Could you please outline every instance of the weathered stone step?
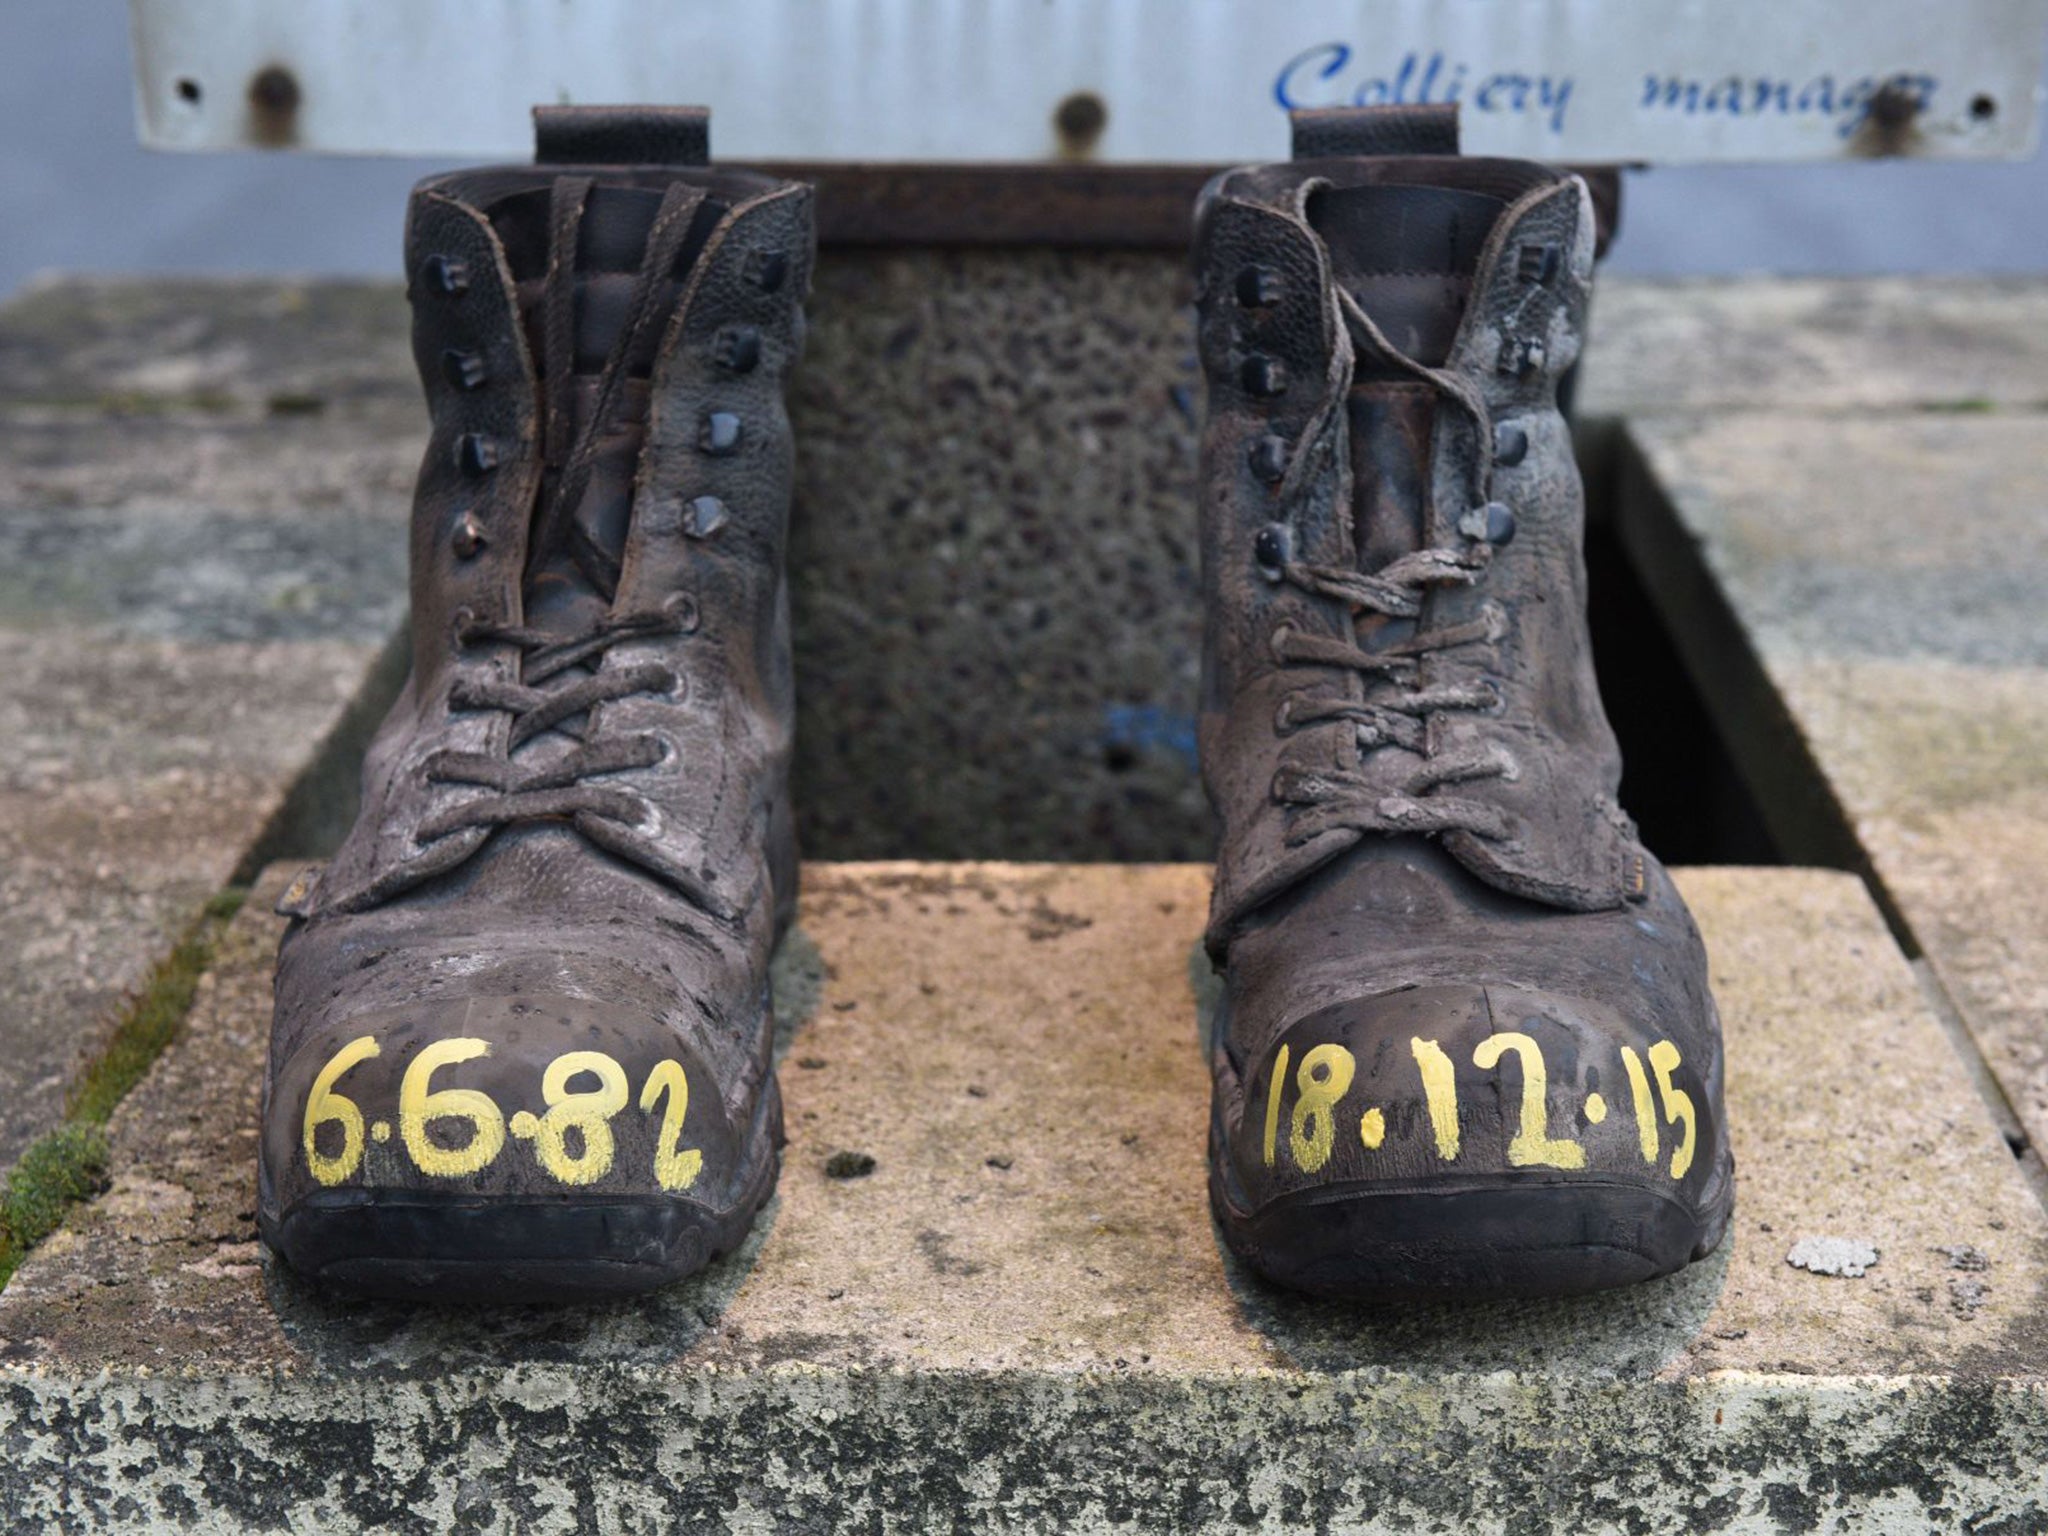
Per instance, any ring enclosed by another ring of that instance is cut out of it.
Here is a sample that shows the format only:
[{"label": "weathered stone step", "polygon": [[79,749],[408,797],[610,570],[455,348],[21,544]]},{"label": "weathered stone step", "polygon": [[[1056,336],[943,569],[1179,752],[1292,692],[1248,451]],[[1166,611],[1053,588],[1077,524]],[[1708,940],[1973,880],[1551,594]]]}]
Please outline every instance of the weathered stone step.
[{"label": "weathered stone step", "polygon": [[[697,1523],[754,1529],[1196,1530],[1237,1528],[1437,1531],[2028,1528],[2048,1517],[2048,1227],[1907,966],[1852,876],[1795,870],[1690,870],[1680,880],[1706,932],[1726,1028],[1740,1198],[1729,1240],[1715,1257],[1668,1281],[1574,1302],[1370,1313],[1312,1303],[1267,1290],[1220,1254],[1203,1197],[1207,1075],[1195,1042],[1206,871],[1194,866],[811,865],[798,934],[779,959],[790,1138],[781,1192],[745,1249],[700,1278],[643,1303],[564,1311],[424,1312],[326,1302],[263,1262],[252,1228],[255,1102],[267,1024],[273,873],[233,927],[185,1034],[115,1118],[116,1180],[0,1294],[0,1500],[15,1525],[620,1530]],[[1859,1278],[1793,1268],[1787,1255],[1862,1246],[1878,1256]]]},{"label": "weathered stone step", "polygon": [[2032,412],[1795,420],[1757,413],[1635,422],[1616,520],[1728,742],[1790,855],[1864,864],[1966,1022],[2035,1147],[2048,1146],[2048,910],[2040,886],[2048,861],[2048,628],[2048,421]]},{"label": "weathered stone step", "polygon": [[[290,824],[297,809],[316,820],[320,808],[292,797],[318,766],[358,752],[380,679],[395,690],[393,642],[406,607],[404,517],[414,450],[369,425],[296,418],[141,417],[29,411],[0,415],[0,878],[0,1173],[65,1115],[66,1100],[165,955],[270,834],[273,850],[323,839],[325,828]],[[22,311],[0,314],[0,343],[13,335]]]},{"label": "weathered stone step", "polygon": [[[1579,408],[1598,417],[1767,408],[1822,414],[1967,406],[2035,409],[2048,403],[2048,280],[2038,275],[1651,279],[1603,273],[1597,281]],[[1102,389],[1148,410],[1176,383],[1193,383],[1187,261],[1177,252],[832,248],[821,260],[813,317],[834,357],[874,360],[877,378],[839,389],[832,403],[859,414],[845,425],[849,448],[879,426],[869,451],[894,462],[911,443],[944,458],[968,447],[920,412],[906,417],[891,407],[901,391],[922,388],[948,428],[984,388],[999,392],[1004,411],[1030,419]],[[396,410],[410,419],[418,410],[401,282],[59,275],[23,289],[0,330],[0,405],[149,411]],[[1041,365],[1079,360],[1095,366],[1075,372],[1041,371]]]},{"label": "weathered stone step", "polygon": [[1954,410],[2039,409],[2048,404],[2048,281],[2037,275],[1994,278],[1911,276],[1853,278],[1601,279],[1596,291],[1579,408],[1585,414],[1616,417],[1751,410],[1806,416]]}]

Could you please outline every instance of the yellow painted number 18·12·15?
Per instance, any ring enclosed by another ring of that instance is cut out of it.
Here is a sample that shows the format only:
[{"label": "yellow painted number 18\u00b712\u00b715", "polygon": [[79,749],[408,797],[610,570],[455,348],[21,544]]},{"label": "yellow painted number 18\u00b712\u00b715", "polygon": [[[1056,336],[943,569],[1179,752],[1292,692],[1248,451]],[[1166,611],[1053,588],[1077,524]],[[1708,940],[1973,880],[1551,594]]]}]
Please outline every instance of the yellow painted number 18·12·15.
[{"label": "yellow painted number 18\u00b712\u00b715", "polygon": [[[531,1143],[538,1166],[563,1185],[588,1185],[604,1177],[614,1165],[617,1147],[611,1123],[630,1101],[627,1073],[616,1059],[600,1051],[578,1050],[555,1056],[541,1074],[542,1115],[521,1109],[507,1118],[492,1097],[476,1089],[431,1086],[436,1071],[490,1055],[489,1041],[468,1037],[439,1040],[418,1051],[400,1082],[397,1127],[401,1143],[419,1171],[431,1177],[458,1178],[490,1166],[504,1150],[508,1135]],[[360,1106],[336,1090],[339,1079],[354,1066],[381,1054],[375,1036],[363,1035],[344,1045],[319,1071],[307,1098],[301,1138],[310,1173],[318,1183],[332,1188],[354,1175],[363,1161],[366,1139],[385,1142],[393,1128],[382,1119],[367,1124]],[[689,1100],[688,1076],[679,1062],[664,1059],[653,1066],[636,1100],[642,1114],[664,1107],[653,1167],[658,1186],[670,1192],[689,1189],[702,1169],[702,1151],[679,1145]],[[427,1126],[442,1119],[467,1121],[472,1128],[466,1142],[453,1148],[435,1144]],[[319,1151],[318,1131],[327,1124],[340,1125],[341,1148],[331,1155]],[[571,1090],[578,1077],[595,1079],[596,1087]]]},{"label": "yellow painted number 18\u00b712\u00b715", "polygon": [[[1491,1072],[1512,1056],[1519,1066],[1521,1091],[1517,1126],[1505,1153],[1511,1167],[1585,1168],[1586,1148],[1571,1139],[1549,1134],[1547,1072],[1539,1042],[1524,1032],[1500,1032],[1481,1040],[1473,1051],[1472,1065]],[[1696,1109],[1691,1096],[1673,1083],[1682,1055],[1670,1041],[1661,1039],[1647,1048],[1648,1066],[1632,1047],[1619,1048],[1631,1089],[1631,1105],[1643,1161],[1656,1166],[1662,1156],[1662,1123],[1681,1128],[1666,1171],[1673,1180],[1682,1179],[1693,1163],[1697,1133]],[[1321,1171],[1333,1154],[1338,1133],[1338,1111],[1356,1076],[1356,1057],[1344,1046],[1326,1042],[1303,1053],[1293,1078],[1294,1098],[1284,1145],[1294,1164],[1307,1174]],[[1436,1154],[1446,1162],[1458,1160],[1462,1146],[1454,1063],[1438,1042],[1417,1037],[1410,1040]],[[1290,1047],[1283,1042],[1276,1053],[1268,1089],[1263,1141],[1263,1163],[1273,1167],[1280,1149],[1283,1102],[1289,1083]],[[1356,1134],[1367,1152],[1382,1147],[1387,1133],[1385,1112],[1370,1104],[1359,1111]],[[1588,1094],[1583,1108],[1588,1123],[1603,1123],[1609,1107],[1597,1091]]]}]

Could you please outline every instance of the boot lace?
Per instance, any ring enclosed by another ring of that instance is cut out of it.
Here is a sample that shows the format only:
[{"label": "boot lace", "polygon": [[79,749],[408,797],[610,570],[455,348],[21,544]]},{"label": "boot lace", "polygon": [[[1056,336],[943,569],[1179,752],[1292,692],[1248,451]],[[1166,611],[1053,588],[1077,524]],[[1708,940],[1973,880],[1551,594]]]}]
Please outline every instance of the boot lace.
[{"label": "boot lace", "polygon": [[[450,687],[451,710],[500,711],[511,717],[502,747],[491,752],[439,751],[424,763],[427,781],[483,789],[428,814],[418,829],[422,842],[463,830],[540,819],[578,820],[590,816],[641,828],[656,821],[651,802],[628,786],[587,781],[651,767],[673,751],[669,741],[653,732],[591,734],[590,713],[600,705],[638,694],[677,695],[684,685],[676,670],[652,660],[609,669],[600,665],[612,647],[625,642],[694,632],[697,606],[687,594],[676,593],[655,613],[613,614],[573,634],[481,620],[467,609],[457,611],[454,638],[459,649],[486,642],[515,646],[519,659],[513,675],[460,673]],[[529,572],[553,549],[564,549],[607,602],[615,599],[620,562],[587,535],[573,515],[588,486],[601,439],[617,417],[630,362],[664,318],[663,291],[703,194],[697,188],[671,183],[653,222],[625,317],[598,376],[593,406],[571,442],[574,263],[583,208],[593,182],[588,177],[562,177],[554,186],[550,259],[543,297],[547,373],[542,393],[546,454],[554,485],[533,523]],[[547,731],[573,740],[570,750],[540,760],[518,761],[513,754]]]},{"label": "boot lace", "polygon": [[[523,661],[518,681],[489,674],[460,676],[450,688],[451,709],[503,711],[512,717],[502,754],[441,750],[424,764],[428,782],[479,786],[491,792],[446,806],[423,821],[419,835],[426,840],[475,826],[496,826],[529,819],[569,818],[585,812],[634,825],[645,820],[648,806],[644,797],[626,788],[585,783],[589,778],[651,767],[669,753],[665,740],[650,732],[589,735],[586,717],[595,706],[637,694],[675,693],[683,682],[674,670],[653,661],[563,678],[565,672],[595,661],[618,642],[684,632],[694,609],[674,602],[665,613],[611,618],[570,639],[524,627],[480,622],[465,614],[458,619],[458,634],[464,644],[493,641],[518,646]],[[510,755],[543,732],[553,730],[578,743],[567,752],[544,762],[518,762]]]},{"label": "boot lace", "polygon": [[[1458,521],[1461,546],[1417,549],[1371,572],[1293,559],[1291,530],[1275,523],[1259,537],[1257,553],[1262,576],[1350,606],[1354,621],[1369,614],[1418,621],[1408,638],[1370,650],[1350,640],[1305,634],[1284,623],[1271,634],[1272,655],[1281,665],[1344,669],[1362,675],[1370,695],[1364,699],[1303,691],[1290,696],[1280,705],[1275,728],[1283,734],[1332,721],[1351,724],[1361,756],[1394,746],[1422,759],[1390,792],[1386,778],[1340,767],[1283,766],[1272,783],[1272,798],[1290,810],[1286,843],[1297,846],[1332,830],[1428,834],[1463,830],[1490,839],[1504,839],[1511,829],[1503,812],[1480,799],[1439,791],[1462,784],[1518,776],[1512,753],[1492,742],[1467,751],[1429,755],[1427,732],[1430,716],[1447,712],[1491,712],[1501,705],[1500,691],[1489,681],[1419,686],[1421,662],[1431,654],[1496,642],[1505,634],[1505,612],[1489,601],[1475,618],[1459,624],[1431,624],[1426,598],[1436,589],[1474,585],[1484,576],[1497,545],[1513,535],[1513,519],[1505,505],[1490,501],[1493,443],[1489,413],[1482,395],[1458,375],[1419,364],[1395,349],[1355,299],[1339,289],[1339,303],[1351,343],[1432,384],[1442,398],[1467,416],[1478,437],[1474,507]],[[1303,437],[1307,443],[1326,443],[1332,416],[1342,408],[1352,380],[1349,360],[1339,352],[1325,394]],[[1279,489],[1283,508],[1317,468],[1315,452],[1298,453]]]}]

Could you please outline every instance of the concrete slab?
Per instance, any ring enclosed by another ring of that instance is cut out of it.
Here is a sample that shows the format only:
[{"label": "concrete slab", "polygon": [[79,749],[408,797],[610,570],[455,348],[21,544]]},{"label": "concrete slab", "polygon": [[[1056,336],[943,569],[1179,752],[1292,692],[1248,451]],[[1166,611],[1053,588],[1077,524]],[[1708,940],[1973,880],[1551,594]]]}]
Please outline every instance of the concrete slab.
[{"label": "concrete slab", "polygon": [[0,403],[135,414],[181,409],[212,413],[305,415],[336,409],[386,408],[417,412],[421,396],[413,376],[403,284],[329,279],[132,277],[53,274],[28,283],[7,303],[0,326]]},{"label": "concrete slab", "polygon": [[1621,526],[1737,756],[1757,779],[1760,801],[1793,856],[1847,852],[1843,862],[1863,863],[1967,1024],[2035,1146],[2048,1146],[2048,911],[2039,898],[2040,871],[2048,865],[2048,637],[2039,620],[2048,595],[2048,453],[2040,414],[2016,411],[1964,416],[1886,416],[1825,422],[1747,415],[1634,423],[1637,451],[1621,503]]},{"label": "concrete slab", "polygon": [[[137,385],[111,362],[125,318],[116,312],[95,332],[73,311],[106,287],[47,288],[0,310],[0,352],[13,400],[0,399],[0,905],[0,1172],[64,1115],[67,1090],[109,1039],[123,1010],[210,899],[259,855],[323,839],[343,793],[311,793],[315,773],[347,756],[396,660],[390,647],[404,614],[404,518],[417,447],[374,416],[206,407],[168,396],[149,409],[20,397],[33,384],[55,391],[94,380],[127,397]],[[127,339],[162,365],[179,356],[166,336],[145,328]],[[190,331],[185,356],[203,358],[218,339]],[[248,313],[246,332],[261,336],[260,313]]]},{"label": "concrete slab", "polygon": [[1153,253],[1030,250],[827,251],[818,268],[808,352],[791,397],[799,472],[790,559],[799,686],[795,796],[804,846],[840,857],[1207,858],[1210,826],[1195,774],[1194,715],[1200,644],[1195,462],[1201,392],[1185,263]]},{"label": "concrete slab", "polygon": [[1810,413],[1852,413],[1880,409],[1968,410],[1995,407],[2037,408],[2048,403],[2048,280],[2041,277],[1758,278],[1602,281],[1597,289],[1579,399],[1581,414],[1594,417],[1775,408]]},{"label": "concrete slab", "polygon": [[[1716,1257],[1662,1283],[1574,1302],[1370,1314],[1272,1293],[1223,1258],[1203,1198],[1206,1075],[1195,1044],[1206,871],[1197,867],[811,865],[798,934],[779,958],[790,1140],[782,1189],[750,1244],[711,1273],[641,1304],[563,1311],[420,1312],[327,1302],[267,1265],[253,1235],[253,1131],[279,870],[238,917],[184,1035],[115,1117],[115,1186],[33,1257],[0,1299],[0,1497],[24,1525],[626,1530],[704,1522],[740,1529],[1523,1531],[2030,1528],[2048,1517],[2048,1227],[1902,958],[1852,876],[1793,870],[1688,870],[1681,881],[1707,935],[1727,1029],[1740,1196],[1730,1240]],[[1860,1278],[1825,1272],[1836,1250],[1874,1251]]]}]

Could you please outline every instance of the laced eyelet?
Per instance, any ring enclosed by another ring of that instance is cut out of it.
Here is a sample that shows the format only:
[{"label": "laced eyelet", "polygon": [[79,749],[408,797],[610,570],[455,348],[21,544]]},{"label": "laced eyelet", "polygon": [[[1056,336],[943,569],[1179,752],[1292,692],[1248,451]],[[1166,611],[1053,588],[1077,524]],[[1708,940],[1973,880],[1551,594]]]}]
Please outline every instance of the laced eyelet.
[{"label": "laced eyelet", "polygon": [[1275,710],[1274,719],[1274,727],[1277,734],[1289,734],[1295,727],[1293,712],[1295,701],[1294,696],[1289,695],[1282,698]]},{"label": "laced eyelet", "polygon": [[1285,393],[1290,383],[1287,366],[1278,359],[1262,354],[1252,354],[1244,359],[1238,370],[1239,385],[1243,392],[1255,398],[1270,399]]},{"label": "laced eyelet", "polygon": [[714,457],[728,457],[740,451],[744,436],[744,424],[737,414],[727,411],[712,411],[705,415],[700,424],[698,447],[703,454]]},{"label": "laced eyelet", "polygon": [[459,472],[468,477],[477,478],[487,474],[496,468],[499,462],[499,451],[495,440],[486,434],[466,431],[457,438],[454,451],[455,461]]},{"label": "laced eyelet", "polygon": [[1286,524],[1268,523],[1255,537],[1253,552],[1255,564],[1262,578],[1271,583],[1278,583],[1283,579],[1284,569],[1292,557],[1292,531]]},{"label": "laced eyelet", "polygon": [[1268,434],[1260,437],[1252,445],[1247,454],[1248,465],[1254,476],[1264,484],[1276,485],[1285,478],[1289,453],[1288,440],[1277,435]]},{"label": "laced eyelet", "polygon": [[1261,265],[1251,264],[1239,269],[1234,284],[1236,297],[1240,307],[1248,309],[1262,309],[1278,304],[1282,295],[1282,286],[1278,273]]},{"label": "laced eyelet", "polygon": [[444,376],[453,387],[466,392],[477,390],[488,380],[488,368],[481,354],[451,347],[443,352],[441,361]]},{"label": "laced eyelet", "polygon": [[1556,243],[1523,243],[1517,252],[1516,273],[1518,280],[1526,284],[1548,286],[1555,278],[1562,267],[1562,250]]},{"label": "laced eyelet", "polygon": [[715,336],[712,347],[713,360],[720,367],[737,375],[752,371],[759,363],[761,352],[761,336],[757,327],[750,325],[734,325],[725,327]]},{"label": "laced eyelet", "polygon": [[724,501],[715,496],[705,495],[694,498],[685,505],[683,517],[683,531],[689,538],[702,539],[715,534],[729,520],[729,509]]},{"label": "laced eyelet", "polygon": [[427,258],[421,269],[425,285],[444,296],[460,296],[470,287],[470,270],[467,262],[459,258],[437,254]]},{"label": "laced eyelet", "polygon": [[469,560],[482,551],[487,542],[483,526],[473,511],[464,513],[458,522],[451,538],[451,547],[459,559]]},{"label": "laced eyelet", "polygon": [[1293,635],[1293,625],[1284,623],[1272,630],[1269,639],[1269,646],[1273,659],[1278,663],[1284,665],[1291,663],[1286,648]]},{"label": "laced eyelet", "polygon": [[1498,355],[1497,369],[1499,373],[1517,378],[1525,378],[1544,368],[1547,356],[1545,344],[1539,339],[1505,337]]},{"label": "laced eyelet", "polygon": [[696,632],[700,624],[700,612],[694,597],[686,592],[675,592],[665,599],[662,605],[663,614],[680,634],[691,634]]},{"label": "laced eyelet", "polygon": [[1516,533],[1516,520],[1513,511],[1505,503],[1494,501],[1469,510],[1459,519],[1458,530],[1467,538],[1486,543],[1498,548],[1511,543]]}]

